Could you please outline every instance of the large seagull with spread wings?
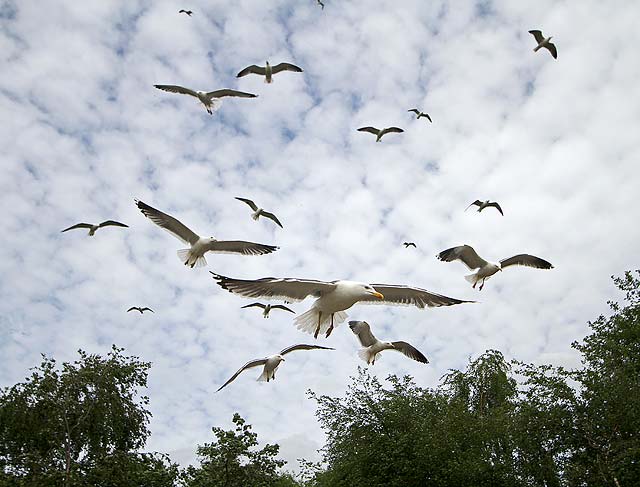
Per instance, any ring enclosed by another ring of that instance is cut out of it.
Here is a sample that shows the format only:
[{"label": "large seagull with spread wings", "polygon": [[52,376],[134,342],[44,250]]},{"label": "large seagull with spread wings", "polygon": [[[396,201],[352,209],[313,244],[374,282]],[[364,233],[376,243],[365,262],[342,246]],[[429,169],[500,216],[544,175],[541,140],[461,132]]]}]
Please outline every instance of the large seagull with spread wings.
[{"label": "large seagull with spread wings", "polygon": [[206,261],[204,256],[205,252],[222,253],[231,253],[247,255],[259,255],[271,253],[279,247],[252,242],[242,241],[218,240],[213,237],[201,237],[175,218],[154,208],[139,200],[134,200],[137,206],[147,218],[185,243],[190,245],[190,248],[177,251],[178,256],[183,263],[192,268],[206,266]]},{"label": "large seagull with spread wings", "polygon": [[168,92],[187,95],[197,98],[202,104],[210,115],[221,106],[221,102],[220,98],[227,97],[254,98],[258,96],[254,94],[230,89],[222,89],[209,92],[199,91],[176,85],[154,85],[155,88]]},{"label": "large seagull with spread wings", "polygon": [[286,303],[301,301],[310,295],[317,298],[311,309],[297,317],[294,322],[298,329],[308,333],[313,333],[316,339],[321,330],[328,337],[336,325],[346,320],[347,314],[343,311],[358,303],[401,305],[415,306],[419,308],[447,306],[470,302],[437,294],[423,289],[403,285],[373,284],[343,280],[338,280],[329,282],[306,279],[268,277],[254,280],[235,279],[211,272],[218,285],[232,293],[251,298],[284,299]]}]

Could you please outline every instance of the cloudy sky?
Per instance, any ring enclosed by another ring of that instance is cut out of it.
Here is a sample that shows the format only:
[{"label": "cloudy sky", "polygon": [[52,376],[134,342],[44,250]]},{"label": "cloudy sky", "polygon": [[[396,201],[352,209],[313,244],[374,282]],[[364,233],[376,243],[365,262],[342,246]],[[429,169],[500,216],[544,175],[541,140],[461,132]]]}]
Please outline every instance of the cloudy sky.
[{"label": "cloudy sky", "polygon": [[[588,321],[607,311],[606,300],[619,298],[609,277],[637,267],[640,233],[637,194],[640,181],[639,6],[636,2],[536,2],[348,1],[325,0],[324,11],[312,0],[43,2],[2,0],[0,4],[0,144],[1,148],[0,197],[4,227],[0,255],[0,387],[22,380],[45,352],[59,360],[74,360],[77,348],[104,355],[113,343],[153,363],[150,378],[152,421],[148,449],[167,452],[182,463],[193,461],[195,445],[212,439],[210,426],[228,427],[236,410],[251,423],[262,441],[280,442],[284,459],[315,458],[324,440],[305,390],[340,395],[359,364],[357,342],[345,323],[321,343],[337,350],[290,354],[272,384],[255,383],[260,370],[250,370],[217,395],[213,392],[247,360],[276,352],[288,345],[314,340],[293,327],[291,314],[276,311],[265,321],[258,309],[239,309],[249,301],[218,288],[207,271],[244,279],[271,276],[409,284],[477,303],[437,309],[354,306],[349,318],[367,320],[380,339],[411,341],[432,360],[426,366],[389,352],[371,369],[376,375],[411,374],[421,386],[435,386],[442,374],[493,347],[510,358],[575,367],[580,362],[569,343],[586,335]],[[279,245],[280,251],[264,256],[208,255],[208,268],[187,269],[175,255],[184,245],[146,219],[134,205],[135,197],[175,216],[202,235]],[[439,250],[468,242],[481,256],[494,261],[527,251],[555,264],[551,272],[514,267],[490,280],[480,294],[464,280],[465,266],[436,260]],[[229,87],[258,94],[257,99],[227,99],[211,117],[195,99],[154,89],[153,84],[178,84],[206,91]],[[305,73],[280,73],[269,86],[256,76],[234,78],[243,67],[267,61],[299,64]],[[106,228],[89,238],[85,231],[59,232],[79,221],[98,222],[108,219],[124,221],[130,229]],[[236,196],[251,198],[280,217],[284,230],[267,220],[252,221],[249,209]],[[535,54],[531,28],[553,36],[560,56],[555,61],[545,49]],[[404,127],[405,133],[387,135],[381,143],[356,129],[364,125]],[[498,200],[506,213],[463,211],[475,198]],[[431,114],[433,125],[406,112],[415,106]],[[125,313],[131,305],[151,306],[156,314]],[[292,305],[298,313],[309,309],[311,300]],[[404,240],[416,241],[417,249],[402,247]],[[192,9],[192,18],[177,13],[180,8]]]}]

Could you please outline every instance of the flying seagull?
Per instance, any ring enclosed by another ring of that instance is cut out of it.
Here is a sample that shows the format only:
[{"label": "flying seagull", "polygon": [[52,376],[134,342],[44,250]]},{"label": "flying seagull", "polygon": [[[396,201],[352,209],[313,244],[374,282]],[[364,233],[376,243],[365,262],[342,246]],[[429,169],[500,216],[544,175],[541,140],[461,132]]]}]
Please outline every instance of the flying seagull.
[{"label": "flying seagull", "polygon": [[215,392],[218,392],[234,380],[235,380],[240,373],[247,369],[262,365],[264,366],[262,374],[258,377],[257,381],[266,381],[275,380],[275,373],[281,362],[285,360],[283,356],[293,351],[300,350],[312,350],[316,349],[329,350],[335,350],[332,348],[314,345],[301,344],[297,344],[284,349],[277,354],[261,359],[256,359],[248,362],[244,365],[226,382]]},{"label": "flying seagull", "polygon": [[207,264],[204,256],[205,252],[222,253],[233,253],[247,255],[261,255],[271,253],[279,247],[244,241],[238,241],[218,240],[213,237],[200,237],[177,219],[154,208],[139,200],[134,200],[137,206],[146,217],[185,243],[190,245],[190,249],[182,249],[177,251],[178,256],[185,265],[201,267]]},{"label": "flying seagull", "polygon": [[432,120],[430,116],[426,113],[422,112],[416,108],[414,108],[407,111],[410,112],[414,112],[416,115],[416,119],[420,119],[422,117],[426,117],[432,124]]},{"label": "flying seagull", "polygon": [[323,10],[325,6],[323,2],[321,0],[317,0],[317,4],[320,5],[322,10]]},{"label": "flying seagull", "polygon": [[184,13],[189,16],[193,16],[192,15],[193,12],[190,10],[186,10],[183,9],[179,10],[179,13]]},{"label": "flying seagull", "polygon": [[257,220],[261,216],[271,219],[273,221],[282,228],[284,228],[276,216],[272,213],[268,212],[263,209],[258,207],[252,200],[240,197],[234,198],[245,203],[255,212],[251,215],[253,220]]},{"label": "flying seagull", "polygon": [[295,312],[289,308],[283,305],[278,305],[264,304],[256,302],[248,305],[243,306],[240,308],[259,307],[263,309],[263,318],[268,318],[269,314],[272,309],[281,309],[295,314]]},{"label": "flying seagull", "polygon": [[496,202],[490,202],[490,200],[487,200],[483,202],[479,200],[477,200],[473,202],[465,209],[465,211],[474,205],[479,207],[478,212],[480,212],[484,209],[488,207],[495,207],[500,213],[500,214],[504,216],[503,210],[501,209],[500,205]]},{"label": "flying seagull", "polygon": [[408,343],[403,341],[385,342],[380,341],[373,335],[367,322],[363,321],[350,321],[349,325],[354,334],[357,336],[361,344],[364,348],[357,353],[368,364],[374,365],[376,360],[381,352],[385,350],[396,350],[402,353],[406,356],[412,359],[425,364],[429,363],[428,359],[418,350]]},{"label": "flying seagull", "polygon": [[298,329],[308,333],[313,333],[316,339],[320,331],[326,332],[326,338],[330,335],[335,325],[345,321],[347,315],[344,311],[359,302],[366,303],[380,303],[394,305],[412,305],[420,308],[446,306],[469,302],[441,295],[422,289],[403,285],[373,284],[343,280],[337,280],[329,282],[305,279],[268,277],[254,280],[244,280],[231,278],[211,272],[218,285],[232,293],[251,298],[284,299],[286,303],[301,301],[310,295],[317,298],[311,309],[295,318],[294,323]]},{"label": "flying seagull", "polygon": [[439,253],[437,257],[440,261],[451,262],[455,260],[460,260],[471,270],[479,269],[476,273],[465,276],[465,279],[472,284],[474,289],[478,282],[482,281],[478,290],[482,290],[486,279],[509,266],[515,265],[519,265],[542,269],[552,269],[554,265],[538,257],[527,254],[519,254],[502,260],[498,263],[492,263],[487,261],[480,257],[472,247],[468,245],[462,245],[445,250]]},{"label": "flying seagull", "polygon": [[416,244],[413,242],[403,242],[403,246],[404,244],[405,248],[407,248],[411,246],[414,246],[412,247],[417,248]]},{"label": "flying seagull", "polygon": [[376,135],[376,142],[380,142],[383,136],[388,133],[401,133],[405,131],[401,128],[395,127],[390,127],[382,129],[378,129],[374,127],[366,127],[358,128],[357,131],[364,132],[368,132]]},{"label": "flying seagull", "polygon": [[272,76],[282,71],[303,72],[301,68],[295,65],[288,63],[280,63],[272,67],[267,60],[265,67],[253,65],[247,67],[240,71],[237,75],[238,78],[245,76],[252,73],[262,76],[265,76],[265,83],[272,83]]},{"label": "flying seagull", "polygon": [[533,35],[535,39],[538,44],[532,51],[536,52],[543,47],[549,50],[554,59],[557,59],[557,51],[556,46],[549,41],[553,38],[551,36],[546,39],[540,30],[530,30],[529,33]]},{"label": "flying seagull", "polygon": [[202,103],[209,114],[211,114],[219,108],[221,104],[220,98],[228,97],[254,98],[258,95],[229,89],[222,89],[209,92],[197,91],[177,85],[153,85],[158,89],[169,92],[183,94],[192,96],[198,99]]},{"label": "flying seagull", "polygon": [[61,234],[70,230],[84,228],[89,230],[88,235],[93,236],[98,229],[108,226],[112,226],[123,227],[128,228],[128,225],[115,221],[111,220],[107,220],[99,224],[79,223],[69,227],[61,231]]},{"label": "flying seagull", "polygon": [[142,307],[144,308],[133,306],[126,311],[128,312],[132,312],[130,311],[136,310],[140,312],[141,315],[142,313],[143,315],[144,311],[149,311],[153,313],[155,312],[150,308],[148,307]]}]

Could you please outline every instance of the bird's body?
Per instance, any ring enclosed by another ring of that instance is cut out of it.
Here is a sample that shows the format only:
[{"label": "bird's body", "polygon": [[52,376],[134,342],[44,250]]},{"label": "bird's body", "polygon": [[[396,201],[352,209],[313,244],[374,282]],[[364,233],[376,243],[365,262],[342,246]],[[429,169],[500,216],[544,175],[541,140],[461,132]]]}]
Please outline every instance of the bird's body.
[{"label": "bird's body", "polygon": [[551,42],[552,36],[545,38],[540,30],[530,30],[529,33],[533,35],[535,39],[538,44],[532,51],[536,52],[542,48],[547,48],[555,60],[557,58],[557,50],[555,45]]},{"label": "bird's body", "polygon": [[376,135],[376,142],[380,142],[383,136],[388,133],[401,133],[405,131],[401,128],[395,127],[391,127],[380,129],[373,127],[369,126],[367,127],[361,127],[356,130],[362,132],[367,132]]},{"label": "bird's body", "polygon": [[129,312],[135,310],[140,312],[140,314],[142,314],[146,311],[149,311],[153,313],[155,312],[150,308],[148,307],[140,307],[134,306],[130,308],[126,311]]},{"label": "bird's body", "polygon": [[428,121],[432,123],[432,120],[428,113],[423,112],[416,108],[408,110],[408,112],[412,112],[416,114],[416,119],[420,119],[420,118],[424,117],[428,119]]},{"label": "bird's body", "polygon": [[280,353],[260,359],[256,359],[248,362],[244,365],[228,380],[215,392],[218,392],[234,380],[241,373],[245,370],[262,365],[263,365],[263,371],[257,380],[268,382],[275,379],[275,373],[281,362],[285,361],[283,356],[293,351],[300,350],[312,350],[316,349],[329,350],[335,350],[332,348],[314,345],[298,344],[283,349]]},{"label": "bird's body", "polygon": [[364,348],[359,351],[359,356],[369,364],[374,365],[376,360],[381,352],[387,350],[395,350],[416,361],[427,364],[429,361],[421,352],[411,345],[406,342],[401,341],[389,342],[381,341],[375,337],[371,331],[368,323],[364,321],[350,321],[349,325],[352,331],[358,338],[361,344]]},{"label": "bird's body", "polygon": [[471,246],[467,245],[463,245],[445,250],[439,253],[437,257],[440,261],[451,262],[455,260],[459,260],[465,264],[470,270],[478,269],[475,273],[465,276],[466,280],[473,284],[473,289],[480,282],[479,290],[482,290],[485,282],[488,278],[507,267],[513,265],[520,265],[542,269],[550,269],[554,266],[546,261],[538,257],[527,254],[519,254],[496,263],[489,262],[479,256]]},{"label": "bird's body", "polygon": [[283,227],[276,215],[272,213],[268,212],[262,208],[259,208],[252,200],[240,197],[234,198],[245,203],[254,211],[251,216],[253,220],[258,220],[260,216],[270,219],[282,228]]},{"label": "bird's body", "polygon": [[263,309],[263,318],[268,318],[271,310],[274,309],[281,309],[295,314],[295,312],[289,308],[283,305],[276,305],[257,303],[253,303],[248,305],[242,306],[242,309],[252,307],[259,307]]},{"label": "bird's body", "polygon": [[154,208],[139,200],[135,200],[137,206],[146,217],[185,243],[190,244],[190,248],[178,250],[177,254],[182,262],[191,268],[205,266],[206,262],[204,254],[208,252],[221,253],[233,253],[247,255],[261,255],[271,253],[279,247],[244,241],[233,241],[219,240],[213,237],[200,237],[178,220],[173,217]]},{"label": "bird's body", "polygon": [[271,66],[267,60],[265,67],[254,65],[249,66],[240,71],[236,76],[239,78],[251,74],[256,74],[265,77],[265,83],[272,83],[273,79],[273,75],[283,71],[303,72],[302,68],[289,63],[281,63]]},{"label": "bird's body", "polygon": [[313,333],[316,338],[322,330],[328,338],[334,326],[346,320],[347,315],[344,311],[357,303],[382,303],[396,305],[413,305],[420,308],[429,307],[446,306],[463,303],[464,301],[433,293],[423,289],[401,285],[373,284],[344,280],[338,280],[330,282],[295,278],[265,278],[254,280],[242,280],[227,277],[211,272],[218,285],[233,293],[252,298],[283,299],[287,302],[300,301],[311,295],[317,298],[308,311],[296,317],[294,323],[298,329],[308,333]]},{"label": "bird's body", "polygon": [[503,210],[502,209],[500,205],[496,202],[492,202],[489,200],[483,201],[477,200],[473,202],[465,209],[465,211],[472,206],[478,206],[478,208],[477,212],[481,212],[483,210],[488,207],[495,207],[500,213],[500,214],[504,216]]},{"label": "bird's body", "polygon": [[103,228],[107,226],[112,226],[128,228],[128,225],[115,221],[111,220],[107,220],[99,224],[81,223],[76,224],[69,227],[60,232],[63,233],[73,229],[88,229],[88,236],[93,236],[99,228]]},{"label": "bird's body", "polygon": [[403,242],[403,246],[404,244],[405,248],[407,248],[411,246],[415,248],[417,248],[416,244],[413,242]]},{"label": "bird's body", "polygon": [[220,98],[227,97],[254,98],[258,96],[254,94],[228,89],[224,89],[207,92],[194,90],[176,85],[153,85],[158,89],[169,92],[187,95],[197,98],[205,108],[207,112],[211,115],[221,106],[221,102]]},{"label": "bird's body", "polygon": [[188,16],[192,16],[192,13],[194,13],[190,10],[186,10],[182,9],[178,11],[180,12],[178,13],[183,13],[187,15]]}]

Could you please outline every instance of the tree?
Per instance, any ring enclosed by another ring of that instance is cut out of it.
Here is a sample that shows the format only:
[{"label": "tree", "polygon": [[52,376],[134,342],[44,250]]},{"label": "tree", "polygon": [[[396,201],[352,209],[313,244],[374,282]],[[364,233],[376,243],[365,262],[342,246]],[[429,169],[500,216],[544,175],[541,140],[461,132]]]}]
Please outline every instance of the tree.
[{"label": "tree", "polygon": [[232,418],[236,429],[227,431],[217,427],[211,428],[217,440],[197,447],[197,453],[200,458],[200,467],[189,466],[182,472],[182,484],[188,487],[286,487],[298,485],[288,474],[279,472],[286,462],[276,458],[279,452],[279,446],[275,444],[267,444],[262,449],[256,450],[258,444],[257,435],[237,412]]},{"label": "tree", "polygon": [[[0,469],[8,485],[101,485],[97,480],[112,472],[103,485],[139,485],[132,472],[147,473],[144,467],[157,472],[164,465],[170,477],[176,474],[175,467],[156,456],[138,454],[134,451],[143,447],[149,434],[148,427],[150,413],[146,408],[149,398],[139,395],[138,389],[146,387],[149,363],[142,362],[136,357],[124,357],[122,349],[113,346],[106,358],[79,350],[80,359],[72,363],[64,362],[60,368],[54,359],[43,356],[43,361],[24,382],[2,390],[0,394]],[[173,485],[159,482],[149,485]]]}]

